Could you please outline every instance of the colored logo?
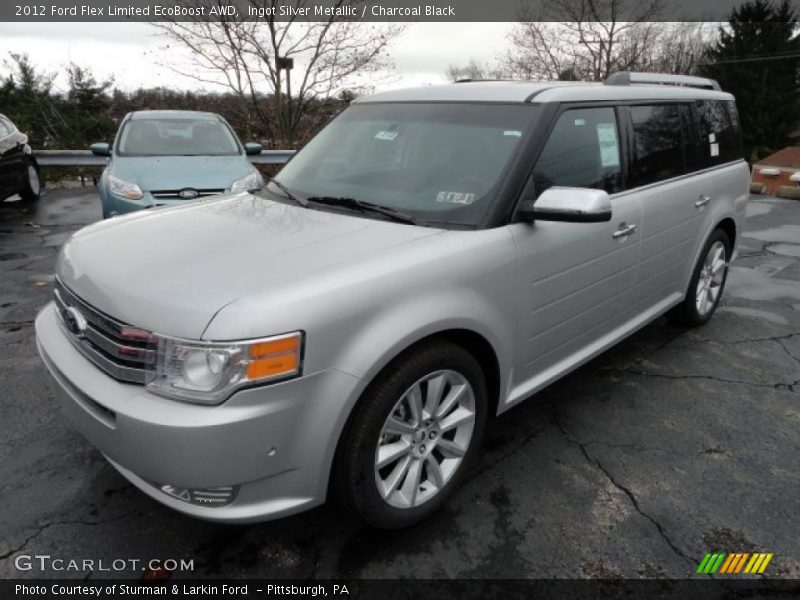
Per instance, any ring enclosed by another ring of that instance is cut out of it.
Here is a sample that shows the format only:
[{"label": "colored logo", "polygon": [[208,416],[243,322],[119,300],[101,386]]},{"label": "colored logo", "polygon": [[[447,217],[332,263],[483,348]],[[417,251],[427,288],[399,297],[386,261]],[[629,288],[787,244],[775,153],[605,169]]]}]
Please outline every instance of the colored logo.
[{"label": "colored logo", "polygon": [[762,574],[773,557],[773,553],[707,553],[697,569],[696,573],[703,574]]}]

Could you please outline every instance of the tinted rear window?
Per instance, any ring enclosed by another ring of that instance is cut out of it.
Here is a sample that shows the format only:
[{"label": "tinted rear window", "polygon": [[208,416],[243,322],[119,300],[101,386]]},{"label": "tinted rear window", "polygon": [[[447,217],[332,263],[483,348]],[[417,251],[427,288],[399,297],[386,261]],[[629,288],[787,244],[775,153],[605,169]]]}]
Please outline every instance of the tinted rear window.
[{"label": "tinted rear window", "polygon": [[700,134],[698,142],[701,167],[709,167],[742,158],[741,136],[738,117],[734,103],[729,101],[697,101],[696,105],[699,122]]},{"label": "tinted rear window", "polygon": [[634,132],[633,162],[629,178],[629,187],[636,187],[679,176],[685,173],[681,123],[678,104],[667,104],[666,105],[632,106],[630,110]]}]

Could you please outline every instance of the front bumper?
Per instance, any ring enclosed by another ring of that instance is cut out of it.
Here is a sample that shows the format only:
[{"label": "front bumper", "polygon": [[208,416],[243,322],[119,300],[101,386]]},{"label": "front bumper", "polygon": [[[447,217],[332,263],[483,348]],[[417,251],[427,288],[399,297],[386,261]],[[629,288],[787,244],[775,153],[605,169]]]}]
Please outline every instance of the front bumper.
[{"label": "front bumper", "polygon": [[180,205],[216,197],[230,193],[229,189],[226,189],[219,194],[199,197],[190,199],[155,198],[149,191],[145,191],[143,197],[138,200],[132,200],[120,197],[107,190],[101,196],[102,207],[104,216],[109,217],[122,215],[141,210]]},{"label": "front bumper", "polygon": [[[132,483],[155,499],[182,512],[205,519],[234,522],[247,522],[279,517],[324,503],[333,455],[349,409],[360,392],[362,380],[339,371],[324,371],[281,383],[241,391],[219,406],[204,406],[167,399],[147,392],[143,386],[121,383],[104,374],[75,349],[58,324],[53,304],[47,305],[36,318],[37,347],[49,373],[55,397],[74,425]],[[237,497],[228,505],[211,507],[187,503],[160,491],[161,484],[196,489],[239,485]]]}]

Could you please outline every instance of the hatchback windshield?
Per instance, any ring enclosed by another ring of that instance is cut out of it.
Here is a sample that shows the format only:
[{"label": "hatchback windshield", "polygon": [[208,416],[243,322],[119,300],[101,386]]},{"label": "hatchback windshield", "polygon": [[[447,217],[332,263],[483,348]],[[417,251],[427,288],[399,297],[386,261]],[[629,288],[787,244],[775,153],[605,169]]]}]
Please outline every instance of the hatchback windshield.
[{"label": "hatchback windshield", "polygon": [[129,156],[228,156],[240,154],[238,145],[229,128],[219,121],[196,119],[131,119],[126,123],[120,136],[118,155]]},{"label": "hatchback windshield", "polygon": [[304,198],[323,197],[351,198],[385,206],[410,215],[420,221],[443,222],[461,225],[477,225],[486,213],[513,153],[533,121],[535,108],[529,105],[418,103],[377,103],[351,106],[319,134],[280,171],[276,179],[294,194]]}]

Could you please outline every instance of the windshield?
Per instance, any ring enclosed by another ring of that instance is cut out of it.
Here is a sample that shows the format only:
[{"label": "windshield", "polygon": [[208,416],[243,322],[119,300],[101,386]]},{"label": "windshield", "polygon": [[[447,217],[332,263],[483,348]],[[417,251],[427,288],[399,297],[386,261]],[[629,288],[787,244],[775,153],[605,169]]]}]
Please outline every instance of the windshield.
[{"label": "windshield", "polygon": [[351,106],[313,139],[278,173],[277,180],[299,197],[344,197],[378,204],[410,215],[419,221],[440,222],[462,225],[477,225],[486,213],[511,157],[533,120],[535,108],[529,105],[446,103],[377,103]]},{"label": "windshield", "polygon": [[117,151],[119,155],[128,156],[230,156],[240,154],[239,146],[230,129],[220,121],[203,119],[131,119],[126,122],[121,133]]}]

